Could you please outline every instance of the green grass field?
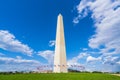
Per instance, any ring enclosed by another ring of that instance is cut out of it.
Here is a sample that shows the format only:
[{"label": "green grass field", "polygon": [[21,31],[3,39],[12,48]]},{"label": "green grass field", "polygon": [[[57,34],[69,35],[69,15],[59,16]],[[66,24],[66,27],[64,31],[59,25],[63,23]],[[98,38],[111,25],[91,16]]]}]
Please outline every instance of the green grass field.
[{"label": "green grass field", "polygon": [[0,80],[120,80],[120,77],[118,76],[116,76],[108,74],[93,73],[59,73],[61,74],[57,73],[59,74],[51,73],[38,73],[40,74],[34,73],[35,74],[31,73],[33,74],[14,74],[4,75],[0,75]]}]

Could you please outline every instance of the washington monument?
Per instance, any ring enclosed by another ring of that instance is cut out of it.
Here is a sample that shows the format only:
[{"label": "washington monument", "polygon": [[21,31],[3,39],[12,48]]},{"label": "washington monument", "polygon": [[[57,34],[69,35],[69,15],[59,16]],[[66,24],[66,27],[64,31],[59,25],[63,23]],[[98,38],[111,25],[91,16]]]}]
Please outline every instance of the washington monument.
[{"label": "washington monument", "polygon": [[56,38],[55,52],[54,59],[54,65],[53,72],[58,73],[62,73],[60,72],[64,73],[67,73],[68,72],[67,68],[66,55],[65,39],[64,38],[64,31],[63,18],[61,14],[58,15],[57,25]]}]

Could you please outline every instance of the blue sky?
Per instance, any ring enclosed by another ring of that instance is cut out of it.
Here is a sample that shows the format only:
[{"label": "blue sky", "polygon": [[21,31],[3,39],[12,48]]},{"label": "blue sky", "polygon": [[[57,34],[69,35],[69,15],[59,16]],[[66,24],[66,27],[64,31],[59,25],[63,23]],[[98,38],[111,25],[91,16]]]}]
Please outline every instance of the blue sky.
[{"label": "blue sky", "polygon": [[[55,42],[56,31],[57,17],[60,12],[63,16],[64,20],[64,25],[65,35],[66,45],[67,61],[69,65],[79,65],[84,66],[87,71],[96,71],[94,70],[103,71],[120,71],[119,66],[120,68],[120,47],[119,49],[120,41],[120,36],[119,38],[120,32],[119,33],[120,27],[120,15],[119,17],[120,11],[120,1],[116,0],[106,0],[106,2],[103,1],[105,0],[70,0],[72,1],[57,0],[51,1],[53,0],[43,0],[45,1],[39,0],[6,0],[2,1],[2,0],[0,2],[0,71],[19,70],[31,70],[35,70],[37,66],[43,65],[52,64],[53,61]],[[102,6],[100,5],[103,4]]]}]

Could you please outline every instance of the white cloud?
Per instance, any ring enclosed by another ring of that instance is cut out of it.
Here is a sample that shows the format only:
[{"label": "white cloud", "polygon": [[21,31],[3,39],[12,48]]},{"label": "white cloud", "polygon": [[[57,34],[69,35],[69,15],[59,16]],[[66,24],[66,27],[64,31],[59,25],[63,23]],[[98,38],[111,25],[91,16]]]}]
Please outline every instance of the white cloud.
[{"label": "white cloud", "polygon": [[[77,7],[78,13],[78,17],[74,18],[73,22],[76,18],[76,20],[78,24],[79,20],[85,17],[89,14],[89,12],[91,13],[91,17],[93,20],[95,24],[94,23],[95,29],[96,27],[95,33],[89,40],[89,44],[88,44],[90,48],[94,49],[98,49],[100,52],[98,53],[103,53],[97,58],[95,58],[91,56],[90,58],[90,56],[86,59],[89,61],[99,60],[101,56],[101,60],[103,64],[100,64],[105,66],[103,67],[107,67],[109,64],[109,68],[113,70],[113,71],[116,70],[120,70],[118,69],[120,65],[118,64],[120,59],[118,58],[120,55],[120,31],[119,33],[120,29],[120,0],[81,0],[79,5]],[[115,67],[112,66],[114,65]]]},{"label": "white cloud", "polygon": [[51,47],[55,46],[55,40],[50,40],[49,43],[50,48]]},{"label": "white cloud", "polygon": [[36,68],[42,64],[38,61],[36,60],[30,60],[24,59],[19,56],[15,57],[17,58],[5,57],[0,57],[0,71],[33,71],[38,69]]},{"label": "white cloud", "polygon": [[[83,52],[78,55],[79,56],[74,57],[70,60],[68,60],[68,65],[80,65],[86,68],[84,69],[87,71],[99,71],[108,72],[115,71],[119,71],[120,70],[119,66],[120,68],[119,60],[120,62],[120,58],[117,56],[118,57],[114,56],[116,57],[112,56],[110,56],[106,55],[108,56],[104,55],[106,56],[102,55],[98,57],[93,57],[91,53],[92,52]],[[84,61],[84,62],[81,61],[85,60]],[[110,66],[109,67],[109,68],[106,67]]]},{"label": "white cloud", "polygon": [[[86,65],[85,67],[86,62],[82,63],[80,63],[84,60],[86,60],[86,59],[90,54],[83,52],[81,52],[81,54],[80,52],[78,56],[74,57],[66,62],[68,63],[66,64],[70,65],[68,66],[71,70],[72,69],[83,71],[86,70]],[[76,65],[81,67],[71,67],[71,65]]]},{"label": "white cloud", "polygon": [[81,16],[80,14],[79,16],[74,18],[73,21],[73,23],[77,24],[78,22],[79,24],[79,18],[80,20]]},{"label": "white cloud", "polygon": [[41,63],[35,60],[29,60],[23,59],[19,56],[15,57],[17,58],[4,57],[0,57],[0,58],[1,63],[2,61],[8,64],[9,63],[37,63],[35,64]]},{"label": "white cloud", "polygon": [[4,56],[6,54],[0,53],[0,56]]},{"label": "white cloud", "polygon": [[40,51],[39,50],[38,55],[41,56],[47,60],[49,64],[53,64],[54,53],[55,52],[50,50],[46,50],[44,51]]},{"label": "white cloud", "polygon": [[99,61],[102,59],[100,57],[96,58],[91,56],[88,56],[86,61],[88,62],[92,62]]},{"label": "white cloud", "polygon": [[75,57],[74,57],[70,60],[68,60],[68,65],[80,65],[80,63],[78,61],[83,58],[85,58],[90,55],[87,53],[82,52],[84,53],[79,53],[79,55]]},{"label": "white cloud", "polygon": [[16,56],[17,59],[22,59],[22,57],[20,56]]},{"label": "white cloud", "polygon": [[120,60],[120,58],[118,56],[112,57],[114,56],[105,56],[103,59],[103,64],[116,65]]},{"label": "white cloud", "polygon": [[120,65],[120,61],[119,61],[116,63]]},{"label": "white cloud", "polygon": [[83,51],[87,51],[88,49],[87,48],[83,48]]},{"label": "white cloud", "polygon": [[92,17],[95,22],[96,31],[94,32],[96,32],[89,40],[89,46],[92,48],[98,48],[98,49],[102,47],[100,46],[105,46],[104,51],[108,52],[112,49],[115,49],[114,53],[119,53],[120,51],[120,36],[119,38],[120,32],[119,33],[120,29],[120,21],[119,23],[120,19],[120,15],[119,17],[120,11],[120,7],[116,7],[120,4],[120,1],[118,0],[117,0],[113,2],[110,0],[106,0],[104,3],[104,0],[96,0],[92,2],[92,0],[88,1],[86,0],[82,0],[78,6],[77,5],[78,13],[78,14],[82,16],[83,17],[82,15],[84,15],[88,14],[89,10],[92,12]]},{"label": "white cloud", "polygon": [[4,50],[15,52],[18,52],[26,54],[30,56],[31,54],[32,56],[33,51],[28,45],[24,44],[18,40],[17,40],[13,34],[9,33],[9,31],[4,30],[0,30],[0,48]]}]

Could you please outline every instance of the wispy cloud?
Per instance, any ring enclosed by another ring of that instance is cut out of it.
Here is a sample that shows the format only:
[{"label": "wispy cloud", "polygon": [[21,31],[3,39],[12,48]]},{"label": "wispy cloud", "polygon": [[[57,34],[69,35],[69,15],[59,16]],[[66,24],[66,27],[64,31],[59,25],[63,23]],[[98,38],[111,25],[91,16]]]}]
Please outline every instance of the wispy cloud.
[{"label": "wispy cloud", "polygon": [[23,59],[19,56],[15,57],[17,58],[4,57],[0,57],[0,61],[2,61],[6,63],[41,63],[35,60],[29,60]]},{"label": "wispy cloud", "polygon": [[115,57],[113,56],[106,56],[102,59],[103,63],[103,64],[107,64],[114,65],[118,63],[119,63],[120,59],[120,57],[116,56]]},{"label": "wispy cloud", "polygon": [[90,62],[101,61],[101,57],[96,58],[92,56],[88,56],[86,60],[88,62]]},{"label": "wispy cloud", "polygon": [[[39,51],[38,54],[37,53],[36,51],[36,55],[38,55],[40,56],[47,60],[49,62],[47,63],[40,63],[40,62],[36,60],[32,60],[24,59],[20,56],[16,56],[16,58],[7,57],[3,56],[5,54],[1,53],[0,54],[0,71],[28,71],[28,70],[30,71],[37,70],[37,67],[41,66],[43,67],[45,65],[49,65],[53,64],[54,51],[50,50],[47,50],[43,51]],[[17,52],[25,54],[29,56],[33,56],[32,55],[35,51],[28,46],[29,45],[24,44],[15,38],[15,36],[8,31],[6,30],[0,30],[0,48],[6,51]],[[49,43],[50,48],[51,47],[55,45],[55,41],[53,40],[52,39]]]},{"label": "wispy cloud", "polygon": [[32,71],[33,71],[37,69],[37,68],[41,63],[40,62],[36,60],[30,60],[21,58],[23,57],[17,56],[16,58],[6,57],[0,57],[0,71],[29,71],[27,70]]},{"label": "wispy cloud", "polygon": [[49,43],[50,48],[51,47],[55,46],[55,40],[50,40]]},{"label": "wispy cloud", "polygon": [[88,53],[82,52],[80,53],[79,54],[79,55],[75,57],[74,57],[70,60],[68,60],[68,65],[79,65],[81,63],[77,62],[81,59],[85,58],[85,59],[90,55]]},{"label": "wispy cloud", "polygon": [[[84,0],[82,0],[78,6],[77,5],[78,13],[78,14],[82,16],[83,18],[82,14],[84,14],[84,15],[88,13],[90,9],[91,12],[92,10],[92,16],[91,16],[95,22],[96,32],[95,30],[96,34],[93,35],[89,40],[89,46],[92,48],[101,48],[101,46],[104,46],[106,49],[106,53],[108,50],[108,53],[110,49],[115,49],[114,53],[115,51],[116,53],[119,52],[120,48],[119,49],[120,41],[120,36],[119,38],[120,32],[119,33],[120,27],[120,21],[119,23],[120,19],[119,13],[120,11],[120,7],[116,7],[120,4],[120,1],[117,0],[113,2],[110,0],[106,0],[104,3],[104,0],[96,0],[92,2],[91,0],[90,1]],[[85,13],[82,12],[85,11]],[[99,4],[104,4],[102,5]],[[115,8],[117,9],[114,9]]]},{"label": "wispy cloud", "polygon": [[0,53],[0,56],[4,56],[6,54]]},{"label": "wispy cloud", "polygon": [[[95,32],[95,34],[91,36],[92,37],[88,40],[89,42],[88,44],[91,49],[98,49],[99,51],[99,53],[103,54],[101,55],[100,56],[96,58],[92,56],[89,56],[87,59],[88,63],[90,61],[96,61],[96,59],[99,63],[99,60],[102,61],[101,65],[108,66],[109,64],[109,68],[113,70],[113,71],[117,69],[116,68],[119,70],[118,68],[119,64],[118,64],[120,60],[118,57],[119,55],[120,57],[120,46],[119,48],[120,44],[120,31],[119,33],[120,29],[120,15],[119,17],[120,11],[120,1],[118,0],[81,0],[79,5],[77,6],[78,16],[76,18],[75,17],[73,21],[75,24],[80,22],[78,21],[85,17],[89,14],[90,11],[91,13],[91,17],[93,20],[95,24],[94,25],[96,29]],[[112,67],[114,66],[113,65],[117,67],[113,68]],[[75,21],[77,22],[74,22]]]},{"label": "wispy cloud", "polygon": [[0,48],[4,50],[15,52],[18,52],[26,54],[30,56],[30,54],[31,56],[33,52],[33,48],[32,50],[28,45],[24,44],[15,38],[15,36],[8,31],[6,30],[0,30]]},{"label": "wispy cloud", "polygon": [[44,51],[40,51],[39,50],[38,55],[41,56],[47,60],[49,64],[53,64],[54,52],[55,51],[50,50],[46,50]]}]

